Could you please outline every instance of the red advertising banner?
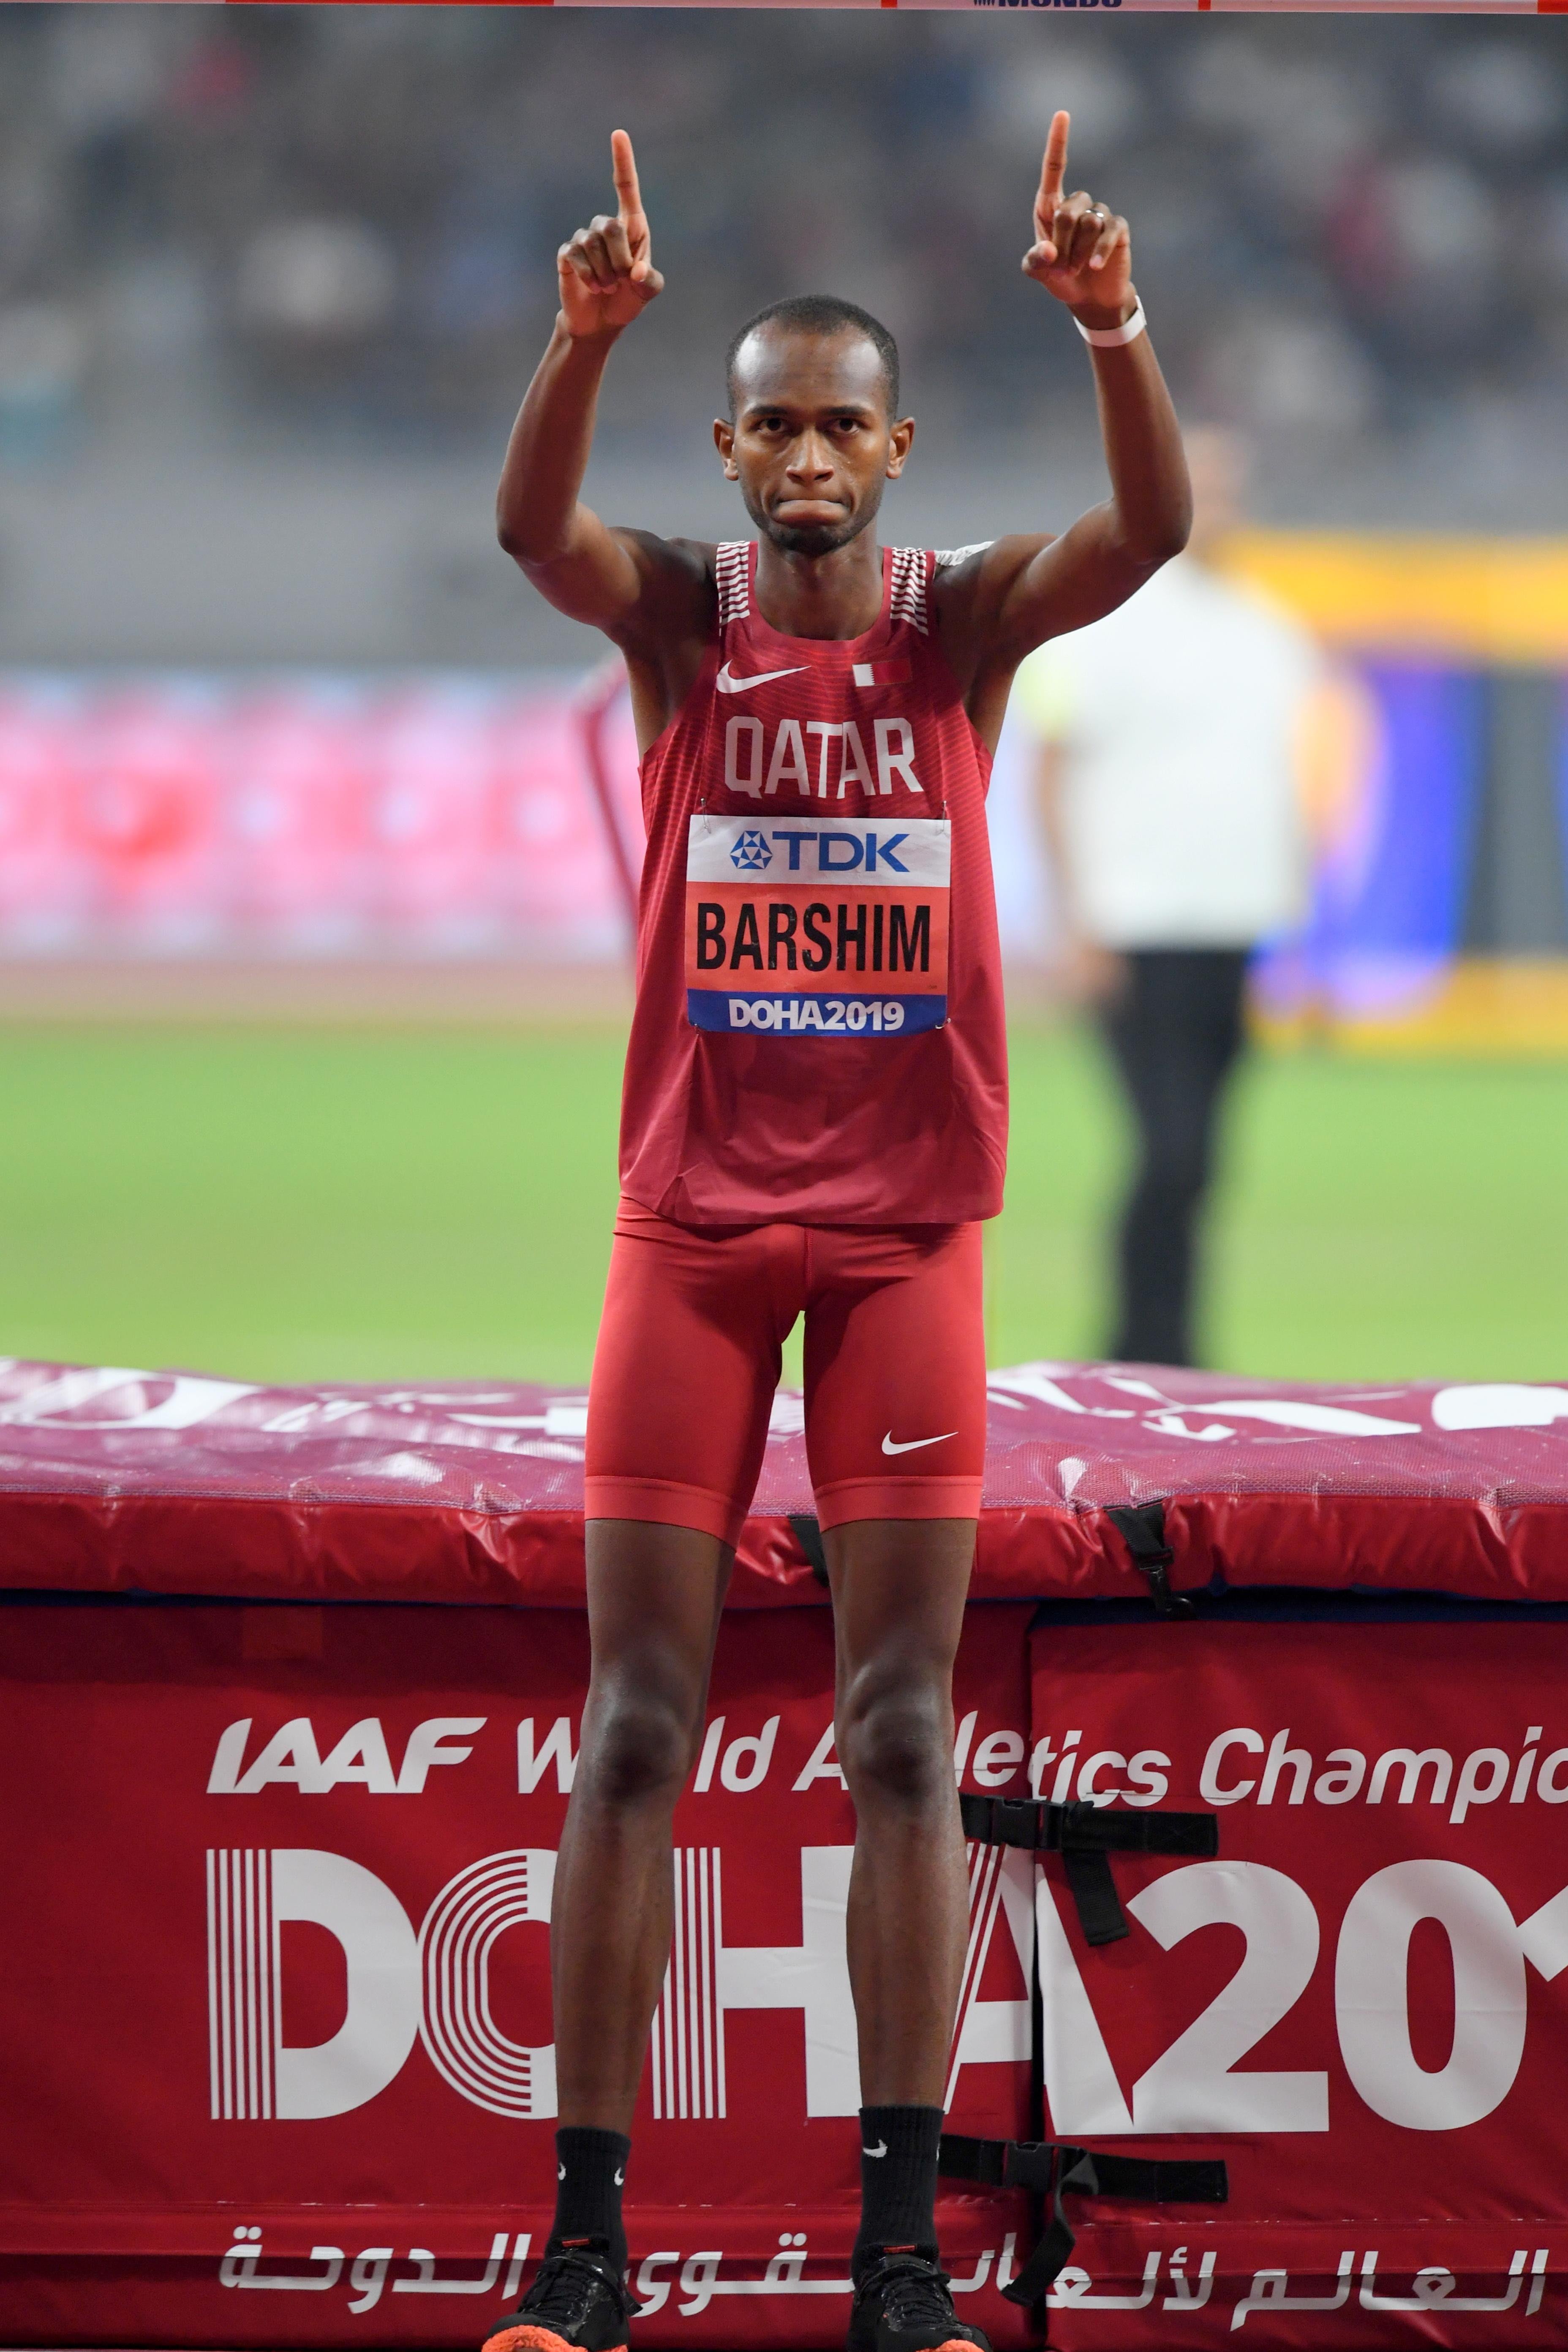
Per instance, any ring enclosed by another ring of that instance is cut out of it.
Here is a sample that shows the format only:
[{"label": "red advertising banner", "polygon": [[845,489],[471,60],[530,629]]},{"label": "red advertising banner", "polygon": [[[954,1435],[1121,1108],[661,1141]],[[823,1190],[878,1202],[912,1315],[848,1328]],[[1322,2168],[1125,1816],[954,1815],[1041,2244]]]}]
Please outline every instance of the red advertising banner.
[{"label": "red advertising banner", "polygon": [[[475,2340],[517,2291],[546,2226],[554,2077],[543,1933],[587,1671],[580,1592],[583,1396],[522,1387],[283,1391],[181,1373],[16,1364],[0,1370],[0,1864],[6,1897],[0,2026],[0,2337],[15,2345],[453,2344]],[[1223,2208],[1074,2202],[1080,2239],[1045,2315],[1065,2352],[1259,2336],[1283,2347],[1568,2344],[1568,2041],[1556,2023],[1568,1954],[1568,1722],[1559,1703],[1568,1631],[1541,1609],[1488,1619],[1399,1592],[1561,1599],[1568,1389],[1506,1383],[1357,1391],[1123,1368],[1033,1364],[994,1372],[985,1518],[958,1682],[957,1780],[971,1791],[1217,1817],[1216,1858],[1115,1857],[1129,1934],[1090,1948],[1056,1859],[974,1846],[972,1937],[951,2079],[951,2129],[984,2139],[1030,2137],[1031,1982],[1037,1968],[1047,2133],[1101,2151],[1226,2159],[1231,2199]],[[809,1510],[797,1399],[781,1392],[697,1768],[677,1819],[677,1935],[645,2080],[630,2215],[647,2344],[826,2346],[841,2336],[855,2209],[857,2080],[842,1922],[854,1823],[832,1749],[832,1625],[792,1515]],[[1020,2199],[948,2189],[942,2226],[964,2313],[1015,2347],[1035,2323],[998,2293],[1023,2268],[1030,2223]],[[1155,1511],[1175,1586],[1361,1587],[1355,1599],[1237,1593],[1194,1621],[1034,1612],[1026,1591],[1146,1601],[1126,1510]]]},{"label": "red advertising banner", "polygon": [[[1287,5],[1287,0],[787,0],[785,5],[806,8],[843,5],[859,9],[899,7],[923,11],[935,9],[1100,7],[1135,13],[1271,13]],[[699,6],[729,9],[774,5],[774,0],[511,0],[514,5],[566,7],[694,5]],[[1561,13],[1565,0],[1464,0],[1465,14]],[[1451,8],[1455,0],[1379,0],[1378,13],[1440,13]],[[1288,0],[1293,11],[1356,8],[1367,14],[1366,0]],[[250,0],[227,0],[227,5],[250,5]]]},{"label": "red advertising banner", "polygon": [[1568,1713],[1562,1701],[1568,1625],[1405,1622],[1044,1625],[1032,1637],[1034,1774],[1044,1791],[1219,1809],[1220,1858],[1182,1864],[1130,1856],[1116,1865],[1131,1931],[1126,1940],[1090,1951],[1050,1861],[1038,1898],[1047,2098],[1055,2136],[1127,2153],[1224,2157],[1229,2168],[1229,2204],[1184,2211],[1083,2206],[1076,2252],[1049,2297],[1049,2340],[1068,2352],[1251,2343],[1275,2347],[1568,2344]]},{"label": "red advertising banner", "polygon": [[[251,682],[206,677],[67,678],[11,673],[0,681],[0,954],[342,956],[514,954],[542,961],[616,958],[626,953],[626,924],[605,819],[628,841],[641,839],[636,752],[626,700],[573,677],[282,676]],[[589,727],[610,805],[597,807],[590,785]]]},{"label": "red advertising banner", "polygon": [[[586,1683],[586,1625],[575,1612],[44,1602],[0,1612],[0,1826],[6,1919],[0,2038],[0,2324],[5,2344],[475,2346],[516,2294],[551,2220],[554,2083],[546,1953],[551,1887]],[[643,2086],[627,2213],[643,2344],[812,2346],[842,2341],[858,2200],[858,2076],[843,1925],[854,1822],[832,1749],[832,1624],[820,1610],[726,1621],[700,1759],[677,1818],[676,1938]],[[1031,1867],[1027,1856],[973,1849],[972,1934],[949,2091],[953,2128],[996,2137],[1027,2131]],[[958,1669],[959,1769],[968,1785],[1021,1793],[1026,1785],[1026,1610],[973,1610]],[[942,2227],[961,2308],[1006,2346],[1028,2340],[1028,2316],[996,2293],[1022,2261],[1023,2200],[948,2193]]]}]

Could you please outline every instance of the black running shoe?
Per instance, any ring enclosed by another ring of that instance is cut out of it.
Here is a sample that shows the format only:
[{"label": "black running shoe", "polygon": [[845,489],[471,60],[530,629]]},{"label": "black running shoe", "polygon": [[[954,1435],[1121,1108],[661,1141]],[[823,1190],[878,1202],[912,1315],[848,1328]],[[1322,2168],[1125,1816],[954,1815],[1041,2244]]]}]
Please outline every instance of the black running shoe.
[{"label": "black running shoe", "polygon": [[847,2352],[993,2352],[986,2335],[957,2319],[947,2276],[936,2261],[911,2251],[886,2253],[858,2281],[853,2301],[847,2339]]},{"label": "black running shoe", "polygon": [[606,2241],[594,2237],[547,2254],[517,2310],[506,2315],[488,2337],[481,2352],[624,2352],[633,2307],[609,2256]]}]

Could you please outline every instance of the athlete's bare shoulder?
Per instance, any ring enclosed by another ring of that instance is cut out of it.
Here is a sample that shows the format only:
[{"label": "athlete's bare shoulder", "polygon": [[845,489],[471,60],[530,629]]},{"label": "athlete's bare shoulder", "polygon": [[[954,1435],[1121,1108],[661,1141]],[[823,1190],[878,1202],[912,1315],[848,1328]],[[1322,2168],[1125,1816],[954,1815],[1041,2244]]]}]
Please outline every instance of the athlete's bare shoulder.
[{"label": "athlete's bare shoulder", "polygon": [[969,624],[1002,611],[1010,592],[1030,562],[1052,542],[1051,534],[1013,534],[936,553],[931,598],[940,621]]},{"label": "athlete's bare shoulder", "polygon": [[637,592],[613,621],[601,621],[606,634],[626,654],[666,666],[679,646],[708,644],[714,632],[721,601],[717,584],[717,548],[704,539],[660,539],[658,531],[637,531],[615,523],[610,534],[628,554],[637,574]]},{"label": "athlete's bare shoulder", "polygon": [[689,695],[718,628],[717,545],[683,539],[667,540],[650,532],[617,528],[612,532],[640,573],[639,593],[626,617],[606,631],[626,658],[640,749],[646,751]]},{"label": "athlete's bare shoulder", "polygon": [[931,593],[939,635],[951,667],[965,688],[982,667],[1004,654],[1010,601],[1029,566],[1053,542],[1049,534],[1014,534],[950,551],[938,551]]},{"label": "athlete's bare shoulder", "polygon": [[714,586],[717,544],[712,542],[700,541],[681,537],[667,538],[654,532],[626,526],[612,526],[613,533],[652,574],[662,572],[692,583],[705,582],[710,589]]},{"label": "athlete's bare shoulder", "polygon": [[632,606],[608,634],[627,650],[662,653],[680,642],[710,638],[716,623],[718,602],[715,544],[679,538],[667,539],[650,531],[616,526],[610,532],[629,555],[639,575],[638,592]]}]

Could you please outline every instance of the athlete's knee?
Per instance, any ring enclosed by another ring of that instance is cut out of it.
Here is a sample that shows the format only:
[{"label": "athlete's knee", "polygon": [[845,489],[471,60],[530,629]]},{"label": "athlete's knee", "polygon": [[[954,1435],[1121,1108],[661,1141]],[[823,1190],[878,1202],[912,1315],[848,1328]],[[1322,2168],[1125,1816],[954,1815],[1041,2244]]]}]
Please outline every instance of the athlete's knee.
[{"label": "athlete's knee", "polygon": [[599,1802],[616,1807],[666,1803],[672,1807],[693,1764],[698,1730],[686,1708],[656,1692],[621,1686],[596,1696],[585,1712],[583,1744],[574,1784]]},{"label": "athlete's knee", "polygon": [[938,1799],[950,1800],[952,1789],[952,1718],[949,1676],[932,1672],[900,1678],[895,1683],[879,1684],[861,1693],[851,1691],[841,1712],[837,1747],[849,1791],[857,1805],[890,1805],[902,1810],[921,1810]]}]

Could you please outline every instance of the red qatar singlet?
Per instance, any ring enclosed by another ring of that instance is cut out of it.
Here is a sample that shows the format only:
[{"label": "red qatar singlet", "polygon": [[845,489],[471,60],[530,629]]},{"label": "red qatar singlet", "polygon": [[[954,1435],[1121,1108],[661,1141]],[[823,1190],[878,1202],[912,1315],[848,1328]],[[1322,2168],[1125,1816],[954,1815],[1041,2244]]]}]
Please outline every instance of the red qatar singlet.
[{"label": "red qatar singlet", "polygon": [[631,1200],[680,1223],[949,1224],[994,1216],[1001,1207],[1006,1133],[1006,1062],[1000,961],[984,805],[991,765],[934,633],[927,593],[941,557],[913,550],[884,550],[883,610],[871,630],[852,640],[802,639],[776,633],[754,607],[755,544],[731,542],[717,549],[718,631],[686,702],[641,761],[647,843],[639,901],[637,991],[622,1097],[621,1181]]}]

